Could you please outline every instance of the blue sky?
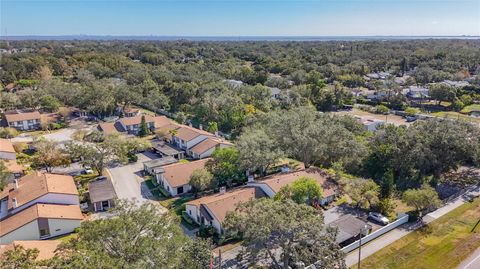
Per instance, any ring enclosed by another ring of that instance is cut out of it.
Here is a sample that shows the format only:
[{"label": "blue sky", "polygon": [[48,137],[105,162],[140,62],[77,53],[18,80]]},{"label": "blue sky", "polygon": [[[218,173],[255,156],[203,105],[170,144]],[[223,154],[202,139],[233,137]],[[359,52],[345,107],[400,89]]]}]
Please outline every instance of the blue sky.
[{"label": "blue sky", "polygon": [[127,35],[234,36],[317,36],[395,35],[480,35],[480,0],[447,0],[441,1],[425,0],[421,1],[405,0],[312,0],[308,1],[296,0],[247,0],[239,1],[233,0],[195,1],[179,0],[130,0],[110,1],[94,0],[58,0],[54,1],[32,0],[0,0],[0,31],[1,35]]}]

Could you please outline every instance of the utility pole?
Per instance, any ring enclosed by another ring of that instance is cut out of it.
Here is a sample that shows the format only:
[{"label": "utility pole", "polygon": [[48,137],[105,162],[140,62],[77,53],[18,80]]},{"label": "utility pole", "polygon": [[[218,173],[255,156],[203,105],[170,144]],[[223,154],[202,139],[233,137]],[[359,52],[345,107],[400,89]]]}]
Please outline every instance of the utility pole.
[{"label": "utility pole", "polygon": [[363,228],[360,229],[360,232],[359,247],[357,268],[360,269],[361,267],[361,255],[362,239],[363,234],[364,230],[366,233],[367,229],[367,225],[365,224]]}]

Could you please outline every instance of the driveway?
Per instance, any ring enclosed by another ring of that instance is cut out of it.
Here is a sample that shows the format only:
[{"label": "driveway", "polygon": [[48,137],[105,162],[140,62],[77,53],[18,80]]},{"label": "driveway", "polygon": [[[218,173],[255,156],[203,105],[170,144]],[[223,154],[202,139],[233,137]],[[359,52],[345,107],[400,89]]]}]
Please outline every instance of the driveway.
[{"label": "driveway", "polygon": [[147,202],[154,202],[159,205],[159,203],[154,200],[154,196],[152,195],[149,189],[144,182],[144,180],[141,176],[141,172],[143,171],[143,162],[151,160],[152,155],[148,153],[138,153],[138,161],[134,163],[115,167],[111,167],[107,169],[108,172],[114,186],[118,199],[134,199],[142,203]]}]

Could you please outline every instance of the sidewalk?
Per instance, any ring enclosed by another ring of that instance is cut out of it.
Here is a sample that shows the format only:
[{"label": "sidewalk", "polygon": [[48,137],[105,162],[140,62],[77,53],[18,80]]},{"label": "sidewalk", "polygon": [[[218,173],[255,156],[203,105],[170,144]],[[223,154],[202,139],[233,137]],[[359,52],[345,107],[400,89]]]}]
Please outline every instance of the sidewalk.
[{"label": "sidewalk", "polygon": [[480,248],[479,248],[474,252],[465,260],[456,268],[458,269],[476,269],[480,268]]},{"label": "sidewalk", "polygon": [[[361,260],[362,260],[406,235],[422,226],[417,223],[406,223],[398,228],[393,230],[382,236],[372,241],[367,244],[362,246],[361,251]],[[435,220],[465,203],[468,202],[465,198],[468,195],[476,195],[480,194],[479,188],[477,188],[468,192],[464,195],[458,197],[454,199],[438,209],[428,214],[423,218],[424,224],[427,224]],[[347,267],[350,267],[358,262],[358,249],[347,254],[346,259],[346,263]],[[471,269],[469,268],[463,268],[466,269]]]}]

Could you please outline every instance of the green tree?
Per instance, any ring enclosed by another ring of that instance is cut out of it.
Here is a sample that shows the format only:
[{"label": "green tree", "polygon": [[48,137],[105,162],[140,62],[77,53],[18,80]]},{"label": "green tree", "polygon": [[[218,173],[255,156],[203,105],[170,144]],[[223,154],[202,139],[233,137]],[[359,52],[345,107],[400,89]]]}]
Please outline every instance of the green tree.
[{"label": "green tree", "polygon": [[247,128],[239,137],[236,144],[239,154],[239,159],[240,167],[251,172],[258,171],[262,174],[265,175],[269,167],[277,162],[283,155],[276,142],[261,128]]},{"label": "green tree", "polygon": [[379,187],[372,179],[366,179],[357,178],[353,179],[349,179],[346,185],[345,190],[346,194],[351,198],[353,204],[357,207],[364,209],[369,209],[374,206],[378,204],[379,200]]},{"label": "green tree", "polygon": [[200,192],[204,191],[213,186],[213,176],[208,170],[204,169],[195,169],[190,176],[190,179],[189,183],[192,187],[195,194],[196,195]]},{"label": "green tree", "polygon": [[434,99],[439,103],[436,104],[440,105],[442,101],[446,101],[453,102],[456,97],[456,89],[446,84],[442,83],[437,83],[432,85],[429,89],[429,93],[430,97]]},{"label": "green tree", "polygon": [[145,118],[144,114],[143,116],[142,114],[138,134],[141,137],[143,137],[149,134],[150,130],[149,131]]},{"label": "green tree", "polygon": [[70,164],[70,156],[63,150],[58,146],[56,142],[44,139],[39,140],[34,142],[33,145],[35,149],[35,153],[32,158],[32,167],[37,168],[44,168],[48,172],[52,172],[54,167],[62,166],[66,166]]},{"label": "green tree", "polygon": [[279,200],[290,199],[294,201],[299,204],[307,204],[312,205],[316,201],[320,201],[322,198],[322,188],[315,179],[307,177],[300,177],[291,184],[282,187],[279,191],[275,196],[275,199]]},{"label": "green tree", "polygon": [[209,122],[208,124],[207,131],[211,133],[214,133],[218,131],[218,124],[215,122]]},{"label": "green tree", "polygon": [[8,127],[0,127],[0,138],[3,138],[8,139],[16,137],[19,133],[16,129]]},{"label": "green tree", "polygon": [[417,108],[407,107],[405,110],[406,115],[409,116],[413,116],[417,115],[420,111]]},{"label": "green tree", "polygon": [[[185,261],[190,268],[201,268],[208,262],[204,260],[209,252],[208,245],[201,242],[197,244],[191,242],[182,232],[176,218],[168,213],[161,212],[158,206],[148,203],[140,203],[133,201],[120,201],[111,212],[115,217],[107,219],[102,219],[82,222],[77,238],[72,239],[61,247],[55,267],[60,268],[176,268],[184,268]],[[186,248],[195,248],[196,254],[191,250]]]},{"label": "green tree", "polygon": [[377,105],[375,108],[375,113],[382,114],[387,114],[389,112],[389,108],[384,105]]},{"label": "green tree", "polygon": [[37,265],[36,259],[39,253],[39,250],[35,248],[31,249],[26,249],[20,245],[14,245],[14,249],[10,250],[6,250],[4,253],[0,254],[0,268],[5,269],[31,269],[38,268]]},{"label": "green tree", "polygon": [[7,169],[3,160],[0,160],[0,192],[3,191],[3,190],[8,183],[8,180],[11,176],[11,174]]},{"label": "green tree", "polygon": [[380,197],[383,198],[389,198],[392,196],[394,189],[394,176],[392,171],[390,170],[388,170],[383,176],[381,180],[380,187]]},{"label": "green tree", "polygon": [[224,225],[227,233],[234,235],[241,235],[243,239],[242,244],[243,248],[238,257],[239,259],[244,260],[251,266],[260,263],[270,268],[287,269],[299,263],[309,265],[319,261],[323,268],[346,268],[344,260],[344,254],[335,240],[336,233],[323,225],[323,217],[320,211],[304,204],[298,204],[289,199],[281,201],[270,199],[261,199],[239,204],[236,211],[227,213]]},{"label": "green tree", "polygon": [[424,210],[428,209],[432,209],[439,206],[441,202],[438,197],[438,195],[434,188],[426,184],[425,184],[419,189],[412,189],[406,190],[403,194],[402,199],[407,205],[415,207],[416,212],[419,214],[420,218],[422,218],[422,214]]},{"label": "green tree", "polygon": [[245,178],[245,174],[240,168],[240,163],[238,150],[234,147],[228,147],[226,148],[221,148],[215,149],[211,156],[212,158],[207,164],[207,168],[213,175],[218,185],[223,186],[230,186],[233,181],[239,181]]}]

